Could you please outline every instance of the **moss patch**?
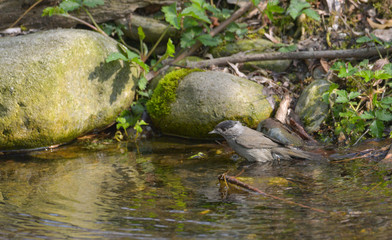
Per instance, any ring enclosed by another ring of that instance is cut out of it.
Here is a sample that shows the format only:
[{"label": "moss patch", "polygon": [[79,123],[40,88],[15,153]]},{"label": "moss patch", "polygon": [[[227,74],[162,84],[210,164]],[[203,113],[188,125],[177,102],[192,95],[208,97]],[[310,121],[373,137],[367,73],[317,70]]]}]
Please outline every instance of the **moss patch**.
[{"label": "moss patch", "polygon": [[180,69],[169,73],[160,81],[154,92],[151,98],[146,105],[147,110],[153,119],[159,119],[169,114],[170,112],[170,105],[176,98],[176,90],[178,86],[180,80],[182,79],[191,72],[202,71],[201,69]]}]

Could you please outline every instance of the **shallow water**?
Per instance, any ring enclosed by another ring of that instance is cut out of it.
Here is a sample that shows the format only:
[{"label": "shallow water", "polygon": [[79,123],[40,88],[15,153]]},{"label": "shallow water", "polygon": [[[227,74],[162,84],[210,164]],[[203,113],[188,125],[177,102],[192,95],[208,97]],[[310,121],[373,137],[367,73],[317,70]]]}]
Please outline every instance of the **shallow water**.
[{"label": "shallow water", "polygon": [[[227,147],[211,143],[201,143],[172,138],[158,138],[151,141],[120,143],[103,140],[96,143],[81,141],[52,150],[32,152],[28,154],[0,156],[0,239],[61,239],[65,238],[86,239],[114,238],[131,239],[296,239],[389,239],[392,229],[392,197],[391,170],[386,170],[375,163],[363,160],[356,160],[338,163],[303,162],[283,163],[273,166],[245,164],[242,160],[233,159]],[[229,176],[240,174],[239,179],[269,194],[288,200],[325,211],[321,213],[314,210],[271,198],[229,185],[229,190],[217,180],[218,175],[228,172]],[[205,158],[188,159],[199,152],[204,152]]]}]

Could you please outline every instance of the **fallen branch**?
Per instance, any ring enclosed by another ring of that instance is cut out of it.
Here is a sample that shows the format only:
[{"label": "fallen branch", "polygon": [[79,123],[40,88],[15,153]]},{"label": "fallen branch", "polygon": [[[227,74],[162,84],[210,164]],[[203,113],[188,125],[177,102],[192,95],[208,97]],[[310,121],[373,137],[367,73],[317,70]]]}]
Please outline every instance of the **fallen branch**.
[{"label": "fallen branch", "polygon": [[226,175],[227,174],[222,174],[217,178],[221,181],[228,182],[232,184],[236,185],[249,190],[255,192],[262,194],[264,196],[268,197],[281,201],[285,202],[289,204],[298,206],[312,210],[318,212],[323,213],[327,213],[327,212],[321,209],[315,208],[302,204],[294,202],[290,200],[285,199],[266,193],[260,190],[259,189],[244,183],[240,181],[234,177]]},{"label": "fallen branch", "polygon": [[197,68],[201,68],[206,67],[213,65],[224,65],[228,62],[235,63],[240,63],[252,61],[280,60],[287,59],[319,59],[323,58],[327,59],[336,58],[340,59],[349,58],[365,58],[378,55],[384,55],[390,52],[392,48],[374,47],[369,48],[358,49],[336,50],[314,51],[291,52],[285,53],[275,52],[269,53],[251,54],[239,53],[231,56],[196,62],[191,62],[189,67]]}]

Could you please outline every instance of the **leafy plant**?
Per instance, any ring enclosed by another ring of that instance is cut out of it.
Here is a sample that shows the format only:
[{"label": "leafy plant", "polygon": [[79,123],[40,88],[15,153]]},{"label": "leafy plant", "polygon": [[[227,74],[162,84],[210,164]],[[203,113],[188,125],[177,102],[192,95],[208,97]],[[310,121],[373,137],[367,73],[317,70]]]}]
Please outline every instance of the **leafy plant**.
[{"label": "leafy plant", "polygon": [[[49,16],[58,15],[69,18],[73,19],[83,24],[88,26],[93,29],[105,35],[107,34],[98,26],[98,25],[90,13],[87,8],[93,8],[104,4],[104,0],[63,0],[59,5],[59,6],[52,7],[48,7],[43,10],[43,12],[42,16]],[[84,10],[90,19],[92,21],[93,25],[83,20],[73,16],[68,13],[69,12],[77,10],[77,9],[81,9]]]},{"label": "leafy plant", "polygon": [[302,14],[304,14],[309,17],[317,21],[320,21],[320,17],[318,13],[315,10],[311,9],[311,5],[307,2],[303,0],[291,0],[290,3],[289,7],[288,7],[286,12],[291,16],[294,20]]},{"label": "leafy plant", "polygon": [[[123,129],[124,133],[128,138],[128,133],[127,129],[132,126],[135,130],[135,134],[133,138],[135,140],[137,139],[139,135],[143,130],[141,126],[145,125],[149,125],[143,120],[141,120],[141,117],[145,109],[145,107],[139,102],[135,102],[137,103],[133,103],[131,107],[131,111],[127,110],[124,110],[116,120],[117,124],[116,125],[117,130]],[[115,135],[116,140],[120,141],[124,138],[121,132],[119,130]]]},{"label": "leafy plant", "polygon": [[389,79],[392,78],[392,64],[385,65],[382,69],[374,71],[370,69],[368,60],[364,60],[354,68],[350,63],[336,62],[331,69],[335,71],[339,77],[346,81],[346,86],[347,90],[339,89],[339,85],[335,83],[331,84],[328,92],[323,95],[324,101],[330,104],[335,130],[335,135],[339,135],[343,134],[349,142],[353,143],[357,142],[362,138],[366,136],[380,138],[384,136],[385,126],[392,121],[392,99]]},{"label": "leafy plant", "polygon": [[272,22],[274,22],[274,14],[283,14],[285,12],[284,8],[280,7],[279,4],[279,0],[269,0],[267,4],[266,8],[264,12],[270,20]]},{"label": "leafy plant", "polygon": [[[310,4],[305,0],[294,0],[286,1],[272,0],[268,0],[267,5],[263,13],[270,20],[273,25],[278,27],[279,30],[285,31],[291,29],[294,25],[294,23],[297,23],[297,30],[294,34],[298,34],[301,32],[298,30],[304,31],[304,29],[309,29],[310,31],[314,28],[309,27],[309,25],[314,25],[314,21],[319,22],[320,18],[319,14],[314,10],[312,9]],[[299,18],[302,14],[309,18]],[[313,20],[311,22],[307,19]]]},{"label": "leafy plant", "polygon": [[247,33],[246,24],[232,23],[226,28],[226,32],[224,34],[213,37],[209,34],[211,30],[210,26],[212,23],[210,19],[209,14],[221,21],[226,19],[231,16],[232,11],[227,9],[219,9],[210,4],[205,2],[205,0],[192,0],[186,4],[184,9],[180,12],[177,11],[177,3],[174,3],[168,6],[162,7],[162,11],[165,16],[165,20],[171,25],[177,29],[182,31],[180,42],[181,48],[186,48],[190,47],[199,41],[205,46],[216,46],[224,40],[229,41],[233,40],[235,36],[242,37]]}]

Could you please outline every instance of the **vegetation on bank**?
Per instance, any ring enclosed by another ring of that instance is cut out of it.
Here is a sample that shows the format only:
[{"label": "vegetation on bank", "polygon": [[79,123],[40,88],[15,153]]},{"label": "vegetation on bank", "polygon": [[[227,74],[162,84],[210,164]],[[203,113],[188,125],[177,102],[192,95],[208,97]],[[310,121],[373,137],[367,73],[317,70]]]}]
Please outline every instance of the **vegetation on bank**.
[{"label": "vegetation on bank", "polygon": [[[165,20],[172,26],[179,30],[181,34],[179,41],[168,40],[166,52],[159,58],[153,53],[160,41],[150,48],[143,42],[144,36],[143,30],[139,28],[140,49],[131,48],[124,37],[121,26],[106,23],[101,25],[97,24],[88,9],[105,4],[104,0],[63,0],[59,5],[45,9],[43,15],[58,15],[75,19],[71,13],[77,10],[85,11],[90,18],[91,24],[82,20],[78,21],[105,35],[115,36],[119,42],[119,51],[108,56],[107,62],[114,61],[136,62],[143,72],[138,83],[138,94],[131,109],[123,112],[118,119],[117,128],[125,130],[133,125],[139,133],[142,125],[146,124],[141,118],[147,102],[153,94],[147,86],[152,74],[165,66],[164,60],[170,57],[178,58],[185,49],[195,51],[191,48],[199,46],[206,48],[223,44],[242,38],[267,38],[275,43],[281,44],[279,51],[284,52],[312,49],[319,50],[327,49],[358,48],[373,46],[390,47],[391,43],[381,39],[370,33],[361,31],[366,27],[374,27],[377,19],[385,20],[391,17],[391,13],[382,1],[371,0],[366,6],[376,11],[376,15],[369,18],[362,12],[363,7],[349,2],[345,8],[332,8],[317,0],[269,0],[264,4],[256,0],[251,1],[256,8],[240,19],[229,20],[245,6],[238,7],[217,1],[193,0],[162,7],[161,10]],[[391,88],[392,68],[387,56],[379,56],[383,61],[371,58],[360,61],[343,61],[339,59],[328,61],[322,60],[306,65],[302,62],[296,62],[297,68],[310,69],[321,65],[323,70],[329,73],[329,81],[333,82],[328,92],[323,95],[323,99],[330,105],[330,116],[318,134],[325,140],[347,144],[352,144],[367,138],[382,138],[390,135],[390,122],[392,118],[392,96]],[[303,73],[297,73],[297,80],[289,83],[288,90],[298,92],[298,79],[311,82],[312,76]],[[214,31],[226,21],[230,22],[219,32]],[[313,41],[313,45],[304,45],[308,39]],[[266,72],[263,76],[270,77],[274,74]],[[277,78],[278,82],[284,80],[284,76]],[[175,43],[179,46],[175,55]],[[250,75],[260,74],[253,71]]]}]

